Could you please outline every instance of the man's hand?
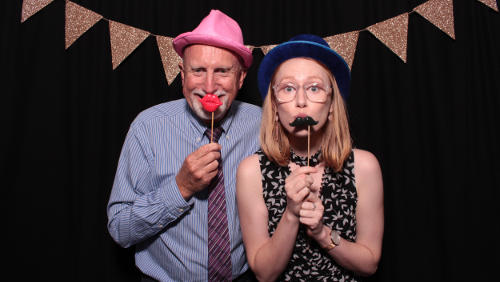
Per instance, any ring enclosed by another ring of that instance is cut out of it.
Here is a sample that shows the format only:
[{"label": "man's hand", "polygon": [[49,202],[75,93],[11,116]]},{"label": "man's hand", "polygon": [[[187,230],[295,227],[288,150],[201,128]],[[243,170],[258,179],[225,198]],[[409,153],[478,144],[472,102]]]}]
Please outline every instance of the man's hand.
[{"label": "man's hand", "polygon": [[211,143],[202,146],[186,157],[181,168],[176,176],[176,182],[182,196],[187,200],[192,197],[192,195],[204,189],[217,174],[220,157],[220,152],[221,146],[217,143]]}]

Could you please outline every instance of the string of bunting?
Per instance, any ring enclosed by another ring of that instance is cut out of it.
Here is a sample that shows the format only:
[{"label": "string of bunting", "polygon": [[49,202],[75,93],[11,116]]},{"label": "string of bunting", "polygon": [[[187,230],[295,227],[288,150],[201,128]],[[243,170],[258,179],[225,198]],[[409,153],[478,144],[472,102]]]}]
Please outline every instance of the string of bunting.
[{"label": "string of bunting", "polygon": [[[148,36],[155,36],[161,57],[167,82],[169,86],[179,73],[178,63],[182,60],[174,50],[172,44],[172,37],[158,35],[118,22],[105,18],[101,15],[68,0],[65,0],[65,48],[67,49],[82,35],[101,20],[106,20],[109,24],[112,64],[114,71]],[[377,23],[362,29],[345,33],[325,37],[324,39],[332,49],[339,53],[346,61],[351,69],[354,59],[359,33],[366,30],[372,34],[402,60],[406,64],[407,42],[409,15],[414,11],[455,40],[453,6],[453,0],[429,0],[410,11]],[[55,0],[23,0],[21,18],[21,23],[25,21]],[[252,51],[258,47],[265,55],[278,44],[257,46],[245,45]],[[497,0],[475,0],[498,12]]]}]

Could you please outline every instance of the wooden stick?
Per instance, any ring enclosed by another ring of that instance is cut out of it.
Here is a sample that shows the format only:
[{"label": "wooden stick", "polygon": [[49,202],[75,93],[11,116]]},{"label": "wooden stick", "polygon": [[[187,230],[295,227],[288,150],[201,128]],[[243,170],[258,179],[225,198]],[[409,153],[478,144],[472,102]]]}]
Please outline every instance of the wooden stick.
[{"label": "wooden stick", "polygon": [[310,154],[310,125],[308,125],[308,129],[307,144],[307,166],[309,166]]},{"label": "wooden stick", "polygon": [[213,141],[213,133],[214,117],[214,112],[212,112],[212,116],[211,127],[211,132],[210,143],[214,142]]}]

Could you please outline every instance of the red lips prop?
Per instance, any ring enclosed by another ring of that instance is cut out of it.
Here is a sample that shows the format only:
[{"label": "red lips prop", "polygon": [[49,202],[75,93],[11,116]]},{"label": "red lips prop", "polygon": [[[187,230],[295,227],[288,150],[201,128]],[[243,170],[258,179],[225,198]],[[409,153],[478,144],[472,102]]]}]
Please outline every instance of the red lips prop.
[{"label": "red lips prop", "polygon": [[201,102],[203,107],[207,112],[211,112],[212,114],[211,127],[211,132],[210,141],[212,144],[213,140],[213,131],[214,117],[214,113],[217,109],[222,103],[216,95],[209,93],[204,96],[200,101]]},{"label": "red lips prop", "polygon": [[209,112],[214,112],[222,103],[216,95],[212,94],[207,94],[200,100],[204,109]]}]

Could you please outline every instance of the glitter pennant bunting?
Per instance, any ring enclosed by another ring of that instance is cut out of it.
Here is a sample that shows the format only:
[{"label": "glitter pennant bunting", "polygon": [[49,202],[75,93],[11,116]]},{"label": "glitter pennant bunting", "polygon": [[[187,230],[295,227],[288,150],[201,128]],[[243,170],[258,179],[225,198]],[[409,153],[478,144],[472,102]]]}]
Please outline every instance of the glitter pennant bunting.
[{"label": "glitter pennant bunting", "polygon": [[499,11],[496,0],[476,0],[478,1],[489,7],[497,12],[499,12]]},{"label": "glitter pennant bunting", "polygon": [[408,12],[368,27],[367,30],[371,33],[390,49],[402,60],[406,63],[407,47],[408,19]]},{"label": "glitter pennant bunting", "polygon": [[160,36],[156,36],[157,43],[161,57],[162,62],[163,64],[164,70],[168,85],[170,85],[176,77],[180,71],[178,65],[182,59],[175,51],[172,44],[173,38],[169,37]]},{"label": "glitter pennant bunting", "polygon": [[260,48],[265,56],[271,49],[272,49],[278,45],[276,44],[271,45],[261,46]]},{"label": "glitter pennant bunting", "polygon": [[[429,0],[413,9],[412,11],[375,24],[364,29],[326,37],[324,39],[332,49],[339,53],[345,59],[350,69],[352,67],[360,31],[366,30],[371,33],[406,63],[409,13],[416,12],[455,40],[454,25],[453,0]],[[108,20],[111,45],[111,51],[113,70],[117,67],[152,33],[110,20],[94,12],[67,0],[65,0],[66,4],[65,27],[65,39],[66,49],[70,47],[75,41],[101,19]],[[164,36],[155,35],[163,64],[167,82],[170,85],[179,73],[178,64],[181,60],[172,47],[173,38]],[[22,0],[21,23],[48,5],[55,0]],[[258,46],[244,45],[253,52],[257,47],[265,55],[278,44]],[[477,0],[485,5],[498,12],[497,0]]]},{"label": "glitter pennant bunting", "polygon": [[69,48],[80,36],[88,30],[94,25],[101,19],[104,17],[94,12],[76,4],[72,2],[68,1],[65,8],[65,49]]},{"label": "glitter pennant bunting", "polygon": [[22,6],[21,19],[21,24],[25,21],[30,17],[39,11],[52,2],[54,1],[52,0],[23,0]]},{"label": "glitter pennant bunting", "polygon": [[454,25],[453,4],[453,0],[431,0],[416,7],[414,10],[415,11],[448,35],[455,40]]},{"label": "glitter pennant bunting", "polygon": [[359,31],[355,31],[322,38],[329,44],[330,48],[334,50],[342,56],[348,65],[351,70],[353,62],[359,35]]},{"label": "glitter pennant bunting", "polygon": [[139,29],[117,22],[109,20],[109,25],[112,59],[113,70],[117,68],[125,58],[133,52],[150,34],[149,32]]}]

